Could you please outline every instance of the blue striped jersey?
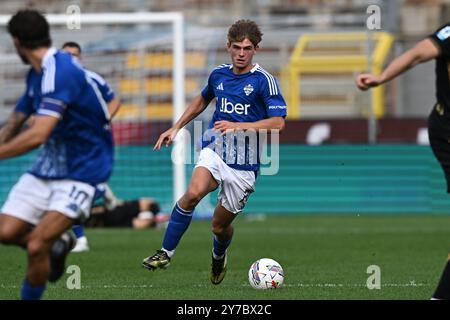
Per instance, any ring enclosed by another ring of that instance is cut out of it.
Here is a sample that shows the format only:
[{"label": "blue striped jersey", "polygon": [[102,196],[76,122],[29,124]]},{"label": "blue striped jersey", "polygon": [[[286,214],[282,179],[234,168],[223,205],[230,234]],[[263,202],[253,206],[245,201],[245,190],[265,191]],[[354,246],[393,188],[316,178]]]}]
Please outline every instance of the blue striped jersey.
[{"label": "blue striped jersey", "polygon": [[114,99],[115,95],[113,90],[112,89],[102,76],[90,70],[85,69],[87,76],[94,80],[98,87],[102,96],[106,103],[110,102]]},{"label": "blue striped jersey", "polygon": [[44,57],[42,63],[42,71],[38,73],[32,67],[28,72],[26,80],[26,91],[17,103],[15,111],[37,116],[49,116],[58,118],[59,122],[42,147],[29,172],[42,179],[71,179],[88,183],[94,185],[107,181],[111,173],[113,162],[113,142],[107,105],[102,90],[107,90],[106,86],[101,90],[98,80],[88,71],[84,70],[70,54],[50,48]]},{"label": "blue striped jersey", "polygon": [[[254,122],[272,117],[285,117],[287,110],[285,102],[275,78],[257,64],[247,73],[238,75],[233,73],[231,64],[224,64],[215,68],[209,76],[208,83],[202,91],[203,98],[208,102],[216,98],[215,110],[208,128],[213,129],[215,121],[226,120],[232,122]],[[260,167],[260,145],[259,135],[253,135],[249,133],[244,135],[240,134],[227,135],[218,139],[217,134],[211,134],[211,130],[203,135],[202,148],[207,147],[213,148],[230,167],[240,170],[247,170],[258,171]]]}]

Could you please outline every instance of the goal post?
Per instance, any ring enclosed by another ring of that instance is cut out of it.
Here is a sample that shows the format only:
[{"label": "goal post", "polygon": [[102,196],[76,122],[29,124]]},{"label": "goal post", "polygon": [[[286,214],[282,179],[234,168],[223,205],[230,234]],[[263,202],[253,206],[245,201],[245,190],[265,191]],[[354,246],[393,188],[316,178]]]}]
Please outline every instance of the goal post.
[{"label": "goal post", "polygon": [[[166,25],[171,31],[171,39],[164,43],[170,53],[171,70],[157,71],[168,79],[170,86],[165,94],[172,96],[166,98],[166,106],[170,104],[171,110],[158,119],[174,122],[180,118],[185,108],[185,56],[184,33],[184,18],[181,12],[138,12],[136,13],[80,13],[75,16],[71,14],[49,14],[45,15],[50,25],[55,27],[59,30],[65,29],[65,36],[58,35],[58,40],[77,41],[77,36],[83,35],[87,37],[92,37],[91,28],[106,26],[111,27],[112,31],[119,34],[127,25],[134,26],[152,26],[148,36],[154,40],[158,30],[154,31],[154,26]],[[179,152],[177,161],[172,161],[172,204],[183,195],[186,185],[186,179],[185,152]],[[135,96],[144,95],[143,90],[152,90],[153,94],[159,87],[150,88],[155,82],[142,77],[131,83],[131,87],[135,89]],[[105,61],[101,64],[91,63],[92,67],[85,66],[95,72],[97,66],[104,67],[107,62],[113,64],[116,60],[107,57],[109,48],[105,49],[105,54],[98,60]],[[13,57],[12,50],[8,53],[3,55],[9,59],[3,59],[0,51],[0,64],[9,65],[11,60],[16,59],[18,64],[18,57]],[[0,15],[0,30],[4,30],[9,20],[12,15]],[[8,82],[8,70],[0,71],[0,83]],[[0,91],[0,107],[5,109],[5,104],[10,110],[13,106],[12,97],[9,104],[4,102]],[[146,119],[152,121],[152,116],[159,111],[155,107],[152,112],[145,111]],[[184,139],[175,139],[174,146],[183,149]],[[147,157],[158,157],[158,155],[147,148]],[[115,89],[120,87],[122,79],[116,78],[117,83],[111,86]],[[135,121],[142,121],[142,111],[140,111]],[[146,56],[141,58],[146,62],[154,56],[149,57],[146,51]],[[128,40],[125,35],[124,39],[120,39],[115,42]],[[117,72],[116,68],[111,68],[111,73]],[[158,103],[163,99],[158,96],[156,99]],[[128,57],[122,57],[120,61],[125,61]],[[122,92],[115,90],[119,97]],[[54,41],[54,33],[52,28],[51,33]],[[142,71],[140,64],[136,69]],[[18,66],[12,71],[17,73]],[[7,119],[1,118],[0,124]],[[145,46],[151,47],[148,41]],[[66,34],[75,35],[71,38]],[[102,40],[95,40],[91,42],[99,42]],[[162,126],[156,126],[155,131]],[[101,69],[97,72],[102,75]],[[24,79],[19,80],[24,84]],[[72,30],[76,33],[68,33]],[[161,41],[159,38],[153,41]],[[159,185],[153,185],[155,189]],[[152,131],[153,137],[156,132]],[[144,104],[147,106],[147,99]],[[145,64],[141,60],[139,63]],[[121,122],[120,117],[117,121]],[[108,82],[109,78],[105,77]]]}]

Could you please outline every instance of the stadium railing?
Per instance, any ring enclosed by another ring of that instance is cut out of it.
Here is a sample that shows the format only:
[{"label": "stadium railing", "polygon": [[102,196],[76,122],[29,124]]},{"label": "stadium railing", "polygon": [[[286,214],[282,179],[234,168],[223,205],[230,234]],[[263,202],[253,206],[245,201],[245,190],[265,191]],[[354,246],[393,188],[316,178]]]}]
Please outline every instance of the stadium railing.
[{"label": "stadium railing", "polygon": [[[304,116],[324,116],[347,117],[361,116],[367,108],[363,108],[362,97],[357,97],[358,93],[353,83],[354,73],[370,70],[375,74],[379,74],[392,46],[394,39],[392,35],[386,32],[378,32],[371,34],[371,40],[367,32],[347,32],[343,33],[310,33],[300,36],[288,64],[282,70],[282,82],[289,107],[288,118],[297,119]],[[370,103],[376,117],[382,117],[384,113],[384,95],[383,87],[381,86],[375,89]],[[368,57],[368,51],[369,41],[373,41],[371,57]]]}]

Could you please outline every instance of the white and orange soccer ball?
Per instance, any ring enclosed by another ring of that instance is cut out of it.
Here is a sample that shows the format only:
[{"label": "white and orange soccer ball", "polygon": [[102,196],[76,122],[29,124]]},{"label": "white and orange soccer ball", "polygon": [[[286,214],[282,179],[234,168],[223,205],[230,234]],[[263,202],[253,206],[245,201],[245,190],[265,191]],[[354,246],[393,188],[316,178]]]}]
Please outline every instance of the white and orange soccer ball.
[{"label": "white and orange soccer ball", "polygon": [[284,272],[280,264],[274,260],[269,258],[263,258],[254,262],[251,266],[249,270],[248,275],[249,282],[252,287],[256,289],[275,289],[279,288],[283,285],[284,279]]}]

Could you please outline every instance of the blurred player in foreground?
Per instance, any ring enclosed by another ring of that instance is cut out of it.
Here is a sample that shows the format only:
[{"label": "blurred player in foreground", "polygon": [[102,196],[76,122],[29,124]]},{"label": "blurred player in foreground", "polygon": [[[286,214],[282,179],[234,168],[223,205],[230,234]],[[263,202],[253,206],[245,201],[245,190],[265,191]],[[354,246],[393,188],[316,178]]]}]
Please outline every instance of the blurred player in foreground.
[{"label": "blurred player in foreground", "polygon": [[[213,284],[221,284],[227,269],[227,249],[232,241],[233,231],[232,221],[243,209],[250,195],[254,190],[257,173],[260,166],[258,144],[258,140],[250,138],[251,132],[257,138],[259,130],[283,130],[285,124],[286,104],[281,94],[275,78],[257,64],[252,62],[253,57],[258,50],[262,34],[257,24],[248,20],[239,20],[229,28],[227,48],[233,64],[224,64],[215,68],[210,75],[206,87],[191,103],[181,117],[172,128],[161,134],[153,149],[159,150],[163,144],[169,146],[180,130],[203,111],[213,99],[217,98],[216,108],[210,123],[210,130],[218,133],[210,139],[203,140],[198,162],[194,170],[186,193],[179,199],[174,208],[164,236],[161,250],[157,250],[155,254],[143,260],[143,266],[151,270],[167,267],[182,236],[189,226],[196,206],[202,198],[219,187],[221,188],[212,221],[213,242],[212,265],[210,279]],[[237,145],[244,148],[238,150]]]},{"label": "blurred player in foreground", "polygon": [[[65,268],[65,259],[75,242],[69,230],[76,221],[83,220],[88,216],[97,184],[107,181],[111,173],[113,161],[113,143],[107,106],[104,100],[96,94],[97,85],[70,55],[51,47],[50,27],[44,16],[33,10],[22,10],[12,16],[8,24],[8,29],[18,53],[23,62],[32,65],[26,77],[26,89],[0,133],[0,159],[15,157],[43,145],[31,169],[23,175],[10,192],[7,200],[1,209],[0,220],[0,242],[4,244],[13,244],[26,248],[28,257],[27,271],[21,290],[21,299],[40,299],[45,291],[47,280],[54,283],[63,275]],[[19,132],[25,122],[33,114],[34,120],[28,129]]]},{"label": "blurred player in foreground", "polygon": [[[388,82],[407,70],[419,64],[435,59],[436,61],[436,85],[437,101],[432,109],[428,119],[428,131],[430,144],[434,154],[444,171],[447,183],[447,192],[450,193],[450,81],[450,70],[448,67],[448,62],[450,58],[450,23],[438,29],[434,34],[417,43],[413,48],[407,51],[392,61],[380,75],[364,74],[357,76],[356,83],[359,89],[366,90]],[[433,295],[433,299],[450,299],[450,260],[446,265],[437,288]]]},{"label": "blurred player in foreground", "polygon": [[[116,115],[119,110],[121,105],[120,100],[102,76],[90,70],[85,69],[85,71],[96,84],[104,100],[108,105],[108,110],[111,120]],[[82,252],[89,251],[89,244],[83,226],[77,224],[72,227],[77,239],[75,247],[72,250],[72,252]],[[81,62],[82,57],[81,55],[82,51],[81,46],[76,42],[70,41],[63,44],[62,49],[63,50],[69,53]],[[107,199],[113,196],[104,193],[110,191],[102,186],[97,187],[95,198],[105,197]],[[107,187],[105,182],[104,186]]]}]

